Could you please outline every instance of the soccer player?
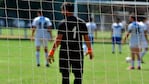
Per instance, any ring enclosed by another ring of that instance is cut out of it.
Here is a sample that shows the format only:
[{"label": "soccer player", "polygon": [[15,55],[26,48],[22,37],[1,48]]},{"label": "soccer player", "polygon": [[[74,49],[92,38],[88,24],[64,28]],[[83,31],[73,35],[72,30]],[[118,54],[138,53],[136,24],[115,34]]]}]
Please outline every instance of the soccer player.
[{"label": "soccer player", "polygon": [[146,37],[142,40],[141,45],[142,50],[141,51],[140,55],[141,59],[141,63],[144,63],[143,58],[146,53],[148,50],[148,42],[147,31],[148,33],[147,29],[147,25],[145,24],[146,20],[146,18],[144,17],[140,17],[140,22],[139,23],[142,29],[143,27],[144,31],[144,35]]},{"label": "soccer player", "polygon": [[[95,22],[94,22],[92,18],[90,18],[86,24],[87,28],[88,28],[88,32],[89,38],[92,44],[93,47],[94,39],[94,33],[96,32],[97,26]],[[87,51],[87,47],[85,43],[83,43],[83,47],[84,53],[85,55]]]},{"label": "soccer player", "polygon": [[[35,39],[36,53],[36,58],[38,68],[40,65],[40,46],[42,45],[44,47],[46,62],[46,66],[49,67],[49,64],[47,60],[48,52],[48,40],[52,39],[52,34],[51,29],[52,24],[49,18],[43,16],[42,12],[40,9],[37,13],[37,17],[35,17],[32,23],[32,38],[31,39],[33,40],[35,32],[36,32]],[[50,36],[51,38],[49,38]]]},{"label": "soccer player", "polygon": [[87,28],[84,21],[81,19],[77,17],[73,16],[74,8],[73,4],[69,2],[64,2],[61,7],[61,12],[64,16],[64,20],[63,20],[59,23],[58,30],[58,34],[52,48],[49,53],[48,59],[51,64],[54,60],[54,56],[53,56],[56,49],[59,45],[61,45],[60,49],[59,60],[60,73],[62,74],[62,84],[70,84],[69,81],[70,70],[72,70],[73,73],[75,78],[74,80],[74,84],[82,84],[83,68],[83,60],[84,60],[82,44],[82,39],[84,38],[85,41],[88,48],[88,53],[90,57],[90,59],[93,59],[93,55],[90,41],[89,40]]},{"label": "soccer player", "polygon": [[115,21],[112,25],[112,52],[114,55],[115,51],[115,45],[118,44],[119,52],[121,55],[122,49],[121,44],[122,34],[124,30],[122,23],[121,24],[119,17],[118,19],[117,17],[116,22]]},{"label": "soccer player", "polygon": [[142,40],[144,40],[145,39],[144,34],[144,28],[141,28],[141,27],[138,21],[137,22],[137,18],[134,16],[130,16],[129,19],[130,23],[131,22],[128,26],[128,31],[125,37],[124,38],[123,42],[125,43],[126,42],[126,38],[127,40],[130,34],[131,34],[130,40],[129,43],[130,48],[131,52],[131,60],[132,58],[131,63],[131,67],[130,65],[129,69],[134,69],[134,65],[135,57],[137,57],[138,66],[137,69],[140,70],[141,68],[141,62],[140,55]]}]

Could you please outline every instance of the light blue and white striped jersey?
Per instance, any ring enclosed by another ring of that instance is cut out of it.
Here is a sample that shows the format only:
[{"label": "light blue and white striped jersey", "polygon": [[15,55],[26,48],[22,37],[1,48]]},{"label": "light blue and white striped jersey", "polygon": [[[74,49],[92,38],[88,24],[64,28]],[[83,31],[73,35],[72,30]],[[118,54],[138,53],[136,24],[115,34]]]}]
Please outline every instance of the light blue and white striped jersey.
[{"label": "light blue and white striped jersey", "polygon": [[147,27],[143,24],[145,23],[139,22],[133,22],[129,24],[128,27],[128,32],[131,33],[130,42],[131,44],[135,43],[139,43],[139,45],[142,41],[146,41],[144,33],[145,30],[147,30]]},{"label": "light blue and white striped jersey", "polygon": [[35,38],[48,38],[49,40],[50,35],[48,31],[48,27],[51,26],[52,26],[52,24],[49,18],[43,16],[40,16],[36,17],[33,21],[32,26],[35,26],[36,28],[36,33]]},{"label": "light blue and white striped jersey", "polygon": [[112,37],[122,37],[123,24],[121,23],[114,23],[113,22],[112,27],[113,32]]}]

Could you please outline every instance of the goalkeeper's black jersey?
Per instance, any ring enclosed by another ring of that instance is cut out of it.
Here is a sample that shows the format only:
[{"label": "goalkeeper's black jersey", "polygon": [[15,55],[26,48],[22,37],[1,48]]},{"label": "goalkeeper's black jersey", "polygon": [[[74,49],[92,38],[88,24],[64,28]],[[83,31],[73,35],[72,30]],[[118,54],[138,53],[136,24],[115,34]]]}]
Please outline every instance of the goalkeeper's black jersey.
[{"label": "goalkeeper's black jersey", "polygon": [[70,16],[60,22],[58,28],[58,34],[63,34],[63,37],[61,43],[61,49],[70,50],[68,51],[73,50],[82,50],[82,37],[83,35],[88,34],[87,28],[85,22],[79,18],[78,18],[74,16]]}]

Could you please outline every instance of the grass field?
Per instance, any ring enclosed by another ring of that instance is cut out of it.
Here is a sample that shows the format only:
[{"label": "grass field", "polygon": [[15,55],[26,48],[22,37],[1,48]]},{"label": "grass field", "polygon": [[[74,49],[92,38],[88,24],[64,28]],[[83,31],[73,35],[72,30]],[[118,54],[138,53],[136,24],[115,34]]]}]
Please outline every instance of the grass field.
[{"label": "grass field", "polygon": [[[43,50],[42,48],[41,53],[41,67],[36,67],[35,58],[35,51],[34,42],[30,42],[29,40],[1,40],[0,43],[0,78],[1,84],[61,84],[61,74],[59,73],[58,62],[58,50],[56,51],[55,56],[55,61],[50,67],[50,68],[45,67],[44,60],[45,62]],[[149,68],[148,63],[149,65],[148,58],[149,60],[148,53],[147,53],[144,59],[145,63],[145,64],[142,65],[142,70],[135,70],[131,71],[126,69],[129,65],[129,64],[125,62],[125,57],[129,55],[129,50],[128,45],[123,45],[123,50],[122,54],[117,53],[113,54],[111,52],[111,44],[101,43],[95,43],[94,48],[94,53],[95,57],[92,61],[87,57],[85,57],[84,67],[83,84],[147,84],[149,83],[148,76],[149,72]],[[71,84],[73,84],[73,76],[71,73]],[[49,48],[51,48],[53,42],[49,42]]]},{"label": "grass field", "polygon": [[[30,38],[31,34],[31,29],[29,28],[15,28],[11,27],[7,28],[3,27],[4,28],[0,28],[0,38],[5,38],[12,39],[10,38],[21,39],[26,39]],[[97,34],[97,39],[107,40],[108,39],[111,37],[111,33],[109,31],[105,32],[101,31],[98,31]],[[53,36],[55,37],[57,33],[57,31],[58,30],[54,29],[52,31]]]}]

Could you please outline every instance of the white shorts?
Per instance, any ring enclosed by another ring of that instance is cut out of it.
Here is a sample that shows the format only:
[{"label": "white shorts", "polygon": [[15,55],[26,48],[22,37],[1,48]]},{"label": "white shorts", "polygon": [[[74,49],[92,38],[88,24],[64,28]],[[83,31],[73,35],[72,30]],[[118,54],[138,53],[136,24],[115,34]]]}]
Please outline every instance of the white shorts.
[{"label": "white shorts", "polygon": [[129,43],[130,48],[141,48],[141,44],[136,42],[137,43]]},{"label": "white shorts", "polygon": [[35,45],[36,47],[40,47],[42,45],[44,47],[48,47],[48,39],[46,38],[35,38]]}]

